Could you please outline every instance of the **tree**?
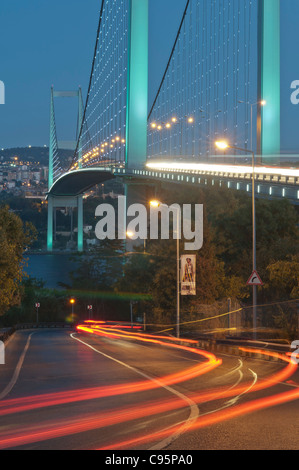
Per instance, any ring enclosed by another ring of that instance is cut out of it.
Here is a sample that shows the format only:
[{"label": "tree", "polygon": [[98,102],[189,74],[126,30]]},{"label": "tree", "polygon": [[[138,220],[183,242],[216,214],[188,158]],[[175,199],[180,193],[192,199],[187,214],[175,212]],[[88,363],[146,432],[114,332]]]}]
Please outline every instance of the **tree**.
[{"label": "tree", "polygon": [[269,283],[266,287],[271,288],[271,291],[275,293],[275,297],[281,299],[295,299],[299,297],[299,255],[292,257],[285,261],[280,261],[270,264],[267,269],[269,273]]},{"label": "tree", "polygon": [[24,253],[36,237],[36,231],[32,224],[28,223],[24,226],[22,220],[6,206],[0,209],[0,315],[3,315],[11,306],[20,304],[21,284],[25,274],[24,270],[26,262],[24,257]]}]

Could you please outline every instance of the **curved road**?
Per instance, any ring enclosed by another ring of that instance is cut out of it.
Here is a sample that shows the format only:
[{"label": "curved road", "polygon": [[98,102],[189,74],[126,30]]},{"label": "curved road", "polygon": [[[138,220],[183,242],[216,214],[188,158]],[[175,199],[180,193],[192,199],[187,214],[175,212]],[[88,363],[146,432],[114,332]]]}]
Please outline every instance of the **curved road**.
[{"label": "curved road", "polygon": [[299,425],[294,418],[298,413],[299,376],[296,366],[276,362],[222,355],[215,356],[186,348],[177,348],[170,344],[166,345],[111,335],[99,336],[55,329],[17,332],[6,345],[6,365],[0,367],[0,449],[36,449],[40,450],[139,449],[197,450],[224,449],[298,449],[299,435]]}]

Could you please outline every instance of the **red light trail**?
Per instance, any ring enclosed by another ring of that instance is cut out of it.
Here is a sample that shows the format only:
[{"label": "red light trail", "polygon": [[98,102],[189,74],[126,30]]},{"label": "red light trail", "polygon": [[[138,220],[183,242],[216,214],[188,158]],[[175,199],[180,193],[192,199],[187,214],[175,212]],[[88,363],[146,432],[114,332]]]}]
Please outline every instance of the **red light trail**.
[{"label": "red light trail", "polygon": [[[223,362],[211,353],[175,343],[179,341],[193,345],[195,341],[183,339],[123,331],[127,325],[111,324],[90,321],[83,325],[79,325],[76,330],[85,334],[113,339],[123,339],[155,344],[194,354],[200,362],[196,366],[158,378],[156,381],[145,380],[108,386],[68,391],[8,400],[0,402],[0,416],[10,415],[64,404],[88,401],[100,398],[132,394],[157,389],[162,386],[167,386],[181,383],[201,376],[220,366]],[[0,449],[11,448],[107,427],[186,408],[186,402],[180,398],[143,403],[142,407],[131,406],[110,411],[90,413],[75,418],[51,421],[42,424],[16,428],[0,431]],[[205,390],[199,393],[193,393],[189,396],[197,405],[214,401],[225,398],[232,398],[246,393],[248,394],[270,388],[279,383],[288,380],[299,367],[286,355],[268,351],[245,348],[240,348],[240,350],[271,356],[284,361],[288,364],[280,371],[253,384],[243,383],[228,389],[224,387]],[[246,403],[220,410],[205,416],[201,416],[189,426],[188,432],[228,420],[260,410],[299,399],[299,386],[292,391],[250,401]],[[166,438],[180,430],[181,424],[171,428],[104,446],[100,450],[119,449],[124,449]]]}]

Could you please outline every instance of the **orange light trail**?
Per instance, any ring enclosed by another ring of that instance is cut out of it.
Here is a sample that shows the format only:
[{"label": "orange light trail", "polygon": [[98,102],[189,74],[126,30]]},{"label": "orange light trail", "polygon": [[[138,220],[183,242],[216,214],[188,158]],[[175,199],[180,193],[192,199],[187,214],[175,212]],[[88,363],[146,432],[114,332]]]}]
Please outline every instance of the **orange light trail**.
[{"label": "orange light trail", "polygon": [[[120,336],[126,337],[129,339],[137,339],[145,342],[158,343],[164,346],[169,344],[161,341],[164,340],[175,343],[179,341],[180,342],[196,345],[198,344],[198,341],[189,339],[177,338],[172,337],[168,336],[159,336],[136,333],[124,331],[115,327],[113,331],[119,335],[117,336],[113,334],[114,337],[122,337]],[[94,328],[89,328],[81,325],[77,326],[77,331],[81,331],[87,333],[94,334],[100,336],[106,336],[111,334],[108,328],[99,326],[96,325]],[[194,352],[193,348],[191,352]],[[155,341],[157,339],[160,341]],[[178,347],[177,345],[174,347]]]},{"label": "orange light trail", "polygon": [[[238,405],[233,408],[224,410],[205,416],[199,418],[187,431],[191,432],[229,420],[251,413],[283,404],[299,399],[299,386],[298,389],[291,391],[252,401],[242,405]],[[143,436],[139,438],[125,441],[97,449],[98,450],[119,450],[123,448],[127,449],[135,445],[139,445],[143,443],[147,443],[165,438],[179,430],[181,426],[177,426],[169,430]]]},{"label": "orange light trail", "polygon": [[[244,415],[290,402],[299,399],[299,385],[295,390],[251,401],[247,403],[223,410],[217,411],[208,415],[199,418],[189,427],[188,432],[196,431],[202,428],[214,425],[224,421],[233,419]],[[250,393],[271,387],[285,380],[297,370],[298,366],[286,356],[274,352],[245,348],[239,348],[240,350],[259,353],[265,355],[279,358],[289,363],[286,369],[272,377],[264,380],[252,387]],[[180,429],[180,424],[170,429],[133,439],[125,441],[97,449],[98,450],[119,450],[125,448],[166,438]],[[213,401],[221,397],[227,398],[245,391],[243,386],[232,390],[211,393],[211,391],[206,393],[206,399],[209,395],[209,401]],[[192,398],[197,404],[201,403],[204,398],[204,394]]]},{"label": "orange light trail", "polygon": [[[61,392],[10,400],[6,400],[0,403],[0,416],[53,406],[81,401],[85,401],[99,398],[108,397],[141,392],[159,388],[161,385],[166,386],[172,385],[193,379],[209,372],[222,364],[222,360],[216,358],[214,354],[204,351],[192,349],[187,347],[155,340],[150,340],[146,338],[139,338],[140,341],[149,342],[193,353],[207,360],[207,362],[202,362],[191,368],[172,374],[161,377],[157,377],[157,383],[148,380],[110,386],[66,392]],[[102,332],[83,326],[77,327],[77,330],[94,334],[100,336],[106,336],[110,338],[118,338],[122,335],[109,332]],[[126,338],[131,338],[136,339],[136,336],[126,336]]]},{"label": "orange light trail", "polygon": [[[74,420],[67,420],[57,423],[47,423],[46,425],[29,427],[22,429],[16,434],[12,431],[2,439],[0,434],[0,449],[15,447],[45,440],[52,439],[102,428],[146,417],[180,409],[186,407],[186,403],[181,399],[175,399],[154,403],[144,404],[141,409],[134,407],[124,409],[120,409],[112,412],[103,412],[87,416]],[[284,400],[291,401],[299,398],[299,386],[298,389],[289,394],[282,394],[279,396],[270,397],[269,403],[268,398],[259,400],[238,407],[233,410],[218,412],[211,416],[201,418],[193,425],[191,430],[193,430],[217,423],[225,419],[231,419],[245,413],[249,413],[258,409],[273,406],[284,402]],[[245,390],[246,386],[227,390],[209,390],[191,398],[198,404],[213,401],[218,399],[231,397]],[[151,435],[103,448],[102,450],[106,450],[114,448],[125,447],[143,442],[147,442],[159,438],[163,438],[174,432],[176,428],[172,428],[166,432],[155,433]],[[272,378],[263,381],[252,389],[252,391],[257,391],[277,383],[280,380],[288,375],[291,371],[283,371]],[[287,362],[289,362],[288,358],[278,355]],[[290,363],[292,371],[294,372],[294,365]],[[276,356],[275,352],[272,356]]]},{"label": "orange light trail", "polygon": [[[67,420],[42,425],[23,428],[16,432],[12,430],[4,436],[0,435],[0,449],[10,448],[92,430],[130,421],[179,409],[186,408],[186,404],[181,398],[158,402],[145,404],[139,410],[134,407],[84,416],[73,420]],[[97,398],[133,393],[157,388],[161,385],[146,381],[130,383],[113,386],[56,393],[40,396],[9,400],[0,403],[0,415],[4,415],[67,403],[90,400]],[[187,347],[155,340],[149,340],[150,335],[132,334],[118,330],[114,333],[96,330],[82,326],[78,329],[88,333],[103,335],[110,337],[121,337],[124,332],[124,337],[147,342],[156,343],[194,353],[206,358],[207,362],[200,364],[193,368],[157,379],[162,384],[171,385],[197,377],[215,368],[223,362],[209,352],[192,349]],[[194,430],[261,409],[299,399],[299,386],[296,390],[275,396],[254,401],[225,410],[198,419],[189,430]],[[260,381],[251,388],[250,393],[270,387],[289,378],[297,370],[297,366],[287,356],[274,352],[245,348],[240,348],[240,350],[251,352],[258,352],[264,355],[276,357],[288,363],[287,367],[270,377]],[[248,388],[248,384],[228,389],[221,389],[207,390],[196,395],[192,394],[192,398],[197,404],[214,401],[218,399],[232,397],[245,392]],[[166,437],[180,429],[181,425],[170,429],[112,445],[101,449],[104,450],[128,447]],[[174,341],[178,339],[165,337]]]},{"label": "orange light trail", "polygon": [[[120,409],[112,412],[104,412],[93,414],[74,420],[65,420],[61,422],[50,423],[40,426],[27,427],[21,430],[16,434],[12,431],[2,439],[0,434],[0,449],[10,448],[51,439],[98,429],[138,419],[184,408],[186,407],[186,403],[181,399],[175,399],[171,400],[165,400],[158,403],[152,403],[144,404],[141,409],[134,407],[124,409]],[[191,430],[195,430],[207,426],[218,423],[224,420],[233,418],[263,408],[269,407],[299,398],[299,386],[298,389],[290,393],[283,394],[259,400],[243,405],[237,407],[232,410],[225,410],[206,417],[199,418],[196,423],[192,426]],[[241,387],[227,390],[209,390],[191,398],[198,404],[213,401],[221,398],[226,398],[234,396],[245,391],[247,384]],[[140,443],[167,437],[175,431],[180,429],[180,425],[169,430],[116,444],[100,449],[105,450],[126,447]],[[289,364],[291,370],[281,372],[277,374],[270,379],[264,380],[252,388],[251,392],[263,389],[271,386],[286,377],[296,369],[293,364]],[[282,359],[289,363],[288,358],[278,355]],[[259,351],[266,355],[270,352]],[[276,357],[276,353],[269,353],[271,354]],[[247,351],[255,351],[250,349]]]}]

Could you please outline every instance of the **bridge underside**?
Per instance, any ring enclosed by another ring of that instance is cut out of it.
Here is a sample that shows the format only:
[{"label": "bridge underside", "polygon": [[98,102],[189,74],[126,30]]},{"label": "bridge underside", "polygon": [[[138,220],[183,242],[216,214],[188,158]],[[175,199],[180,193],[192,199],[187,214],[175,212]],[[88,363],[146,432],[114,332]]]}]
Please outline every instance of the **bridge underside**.
[{"label": "bridge underside", "polygon": [[86,169],[82,169],[74,171],[67,173],[58,179],[52,186],[49,191],[48,195],[61,197],[62,196],[71,196],[75,197],[81,195],[93,187],[106,181],[114,178],[114,176],[111,168],[90,168]]}]

